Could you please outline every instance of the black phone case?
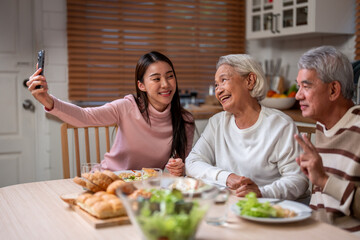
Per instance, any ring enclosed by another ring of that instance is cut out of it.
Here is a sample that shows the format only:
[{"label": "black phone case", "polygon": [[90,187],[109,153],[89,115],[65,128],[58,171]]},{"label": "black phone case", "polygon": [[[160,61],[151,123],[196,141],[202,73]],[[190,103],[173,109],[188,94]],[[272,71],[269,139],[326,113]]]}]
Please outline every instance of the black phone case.
[{"label": "black phone case", "polygon": [[[42,70],[40,74],[40,75],[44,75],[44,68],[45,54],[45,50],[42,50],[38,52],[38,68],[41,68]],[[38,89],[42,87],[43,86],[36,86],[35,89]]]},{"label": "black phone case", "polygon": [[45,50],[42,50],[38,52],[38,68],[42,68],[42,70],[40,74],[41,75],[43,75],[44,71],[44,66],[45,54]]}]

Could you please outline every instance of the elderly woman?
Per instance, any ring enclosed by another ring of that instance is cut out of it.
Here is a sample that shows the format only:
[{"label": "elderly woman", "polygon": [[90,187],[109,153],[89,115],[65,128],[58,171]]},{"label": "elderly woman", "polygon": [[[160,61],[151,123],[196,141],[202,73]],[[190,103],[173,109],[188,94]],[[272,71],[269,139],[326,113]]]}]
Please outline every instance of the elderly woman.
[{"label": "elderly woman", "polygon": [[250,56],[243,54],[221,56],[216,66],[215,83],[215,95],[222,105],[225,111],[217,114],[210,119],[203,133],[186,160],[185,166],[187,175],[236,190],[236,195],[241,197],[250,192],[255,192],[258,197],[289,199],[296,199],[304,195],[308,188],[308,181],[301,171],[295,160],[300,153],[299,147],[292,138],[297,132],[296,124],[289,117],[280,111],[262,106],[258,103],[266,96],[268,86],[260,65]]}]

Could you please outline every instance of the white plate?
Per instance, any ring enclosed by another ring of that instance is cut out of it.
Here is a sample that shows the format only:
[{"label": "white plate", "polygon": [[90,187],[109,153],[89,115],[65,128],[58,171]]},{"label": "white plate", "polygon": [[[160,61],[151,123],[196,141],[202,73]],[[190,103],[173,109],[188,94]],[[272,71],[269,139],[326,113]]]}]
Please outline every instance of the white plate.
[{"label": "white plate", "polygon": [[[271,223],[284,223],[301,221],[310,217],[312,212],[311,208],[301,203],[300,203],[293,201],[287,200],[285,200],[281,202],[276,204],[277,205],[281,206],[283,208],[289,209],[297,213],[297,216],[289,218],[265,218],[257,217],[245,216],[241,215],[241,211],[238,206],[234,203],[231,207],[231,210],[239,217],[245,219],[258,222]],[[279,199],[263,198],[258,198],[259,202],[264,202],[269,201],[270,203],[278,200]]]}]

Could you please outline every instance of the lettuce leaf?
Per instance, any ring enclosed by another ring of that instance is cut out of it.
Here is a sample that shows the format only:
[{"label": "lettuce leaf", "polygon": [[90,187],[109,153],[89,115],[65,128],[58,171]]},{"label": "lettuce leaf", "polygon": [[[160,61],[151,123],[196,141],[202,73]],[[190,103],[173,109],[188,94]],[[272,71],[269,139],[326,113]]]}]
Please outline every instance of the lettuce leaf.
[{"label": "lettuce leaf", "polygon": [[269,202],[260,203],[257,198],[255,193],[251,192],[252,193],[247,194],[243,200],[239,200],[236,205],[240,208],[241,213],[240,214],[244,216],[259,217],[269,218],[270,217],[276,217],[277,215],[277,211],[272,206]]}]

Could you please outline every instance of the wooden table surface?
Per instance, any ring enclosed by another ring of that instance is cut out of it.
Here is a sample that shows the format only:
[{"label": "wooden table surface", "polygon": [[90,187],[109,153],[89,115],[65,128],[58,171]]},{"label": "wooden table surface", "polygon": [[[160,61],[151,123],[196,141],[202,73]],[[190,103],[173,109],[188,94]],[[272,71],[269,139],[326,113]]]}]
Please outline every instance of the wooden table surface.
[{"label": "wooden table surface", "polygon": [[[73,183],[71,179],[58,180],[38,182],[22,184],[0,188],[0,239],[64,239],[68,240],[73,239],[110,239],[135,240],[140,239],[140,236],[131,224],[97,229],[94,228],[60,199],[61,194],[79,193],[83,191],[81,187]],[[357,239],[354,235],[330,225],[316,221],[310,218],[300,222],[284,224],[269,224],[257,223],[240,219],[231,212],[229,212],[228,223],[224,226],[212,226],[202,222],[196,235],[196,239],[273,239],[285,240],[292,239],[306,240]],[[230,204],[239,200],[235,197],[232,197]]]}]

